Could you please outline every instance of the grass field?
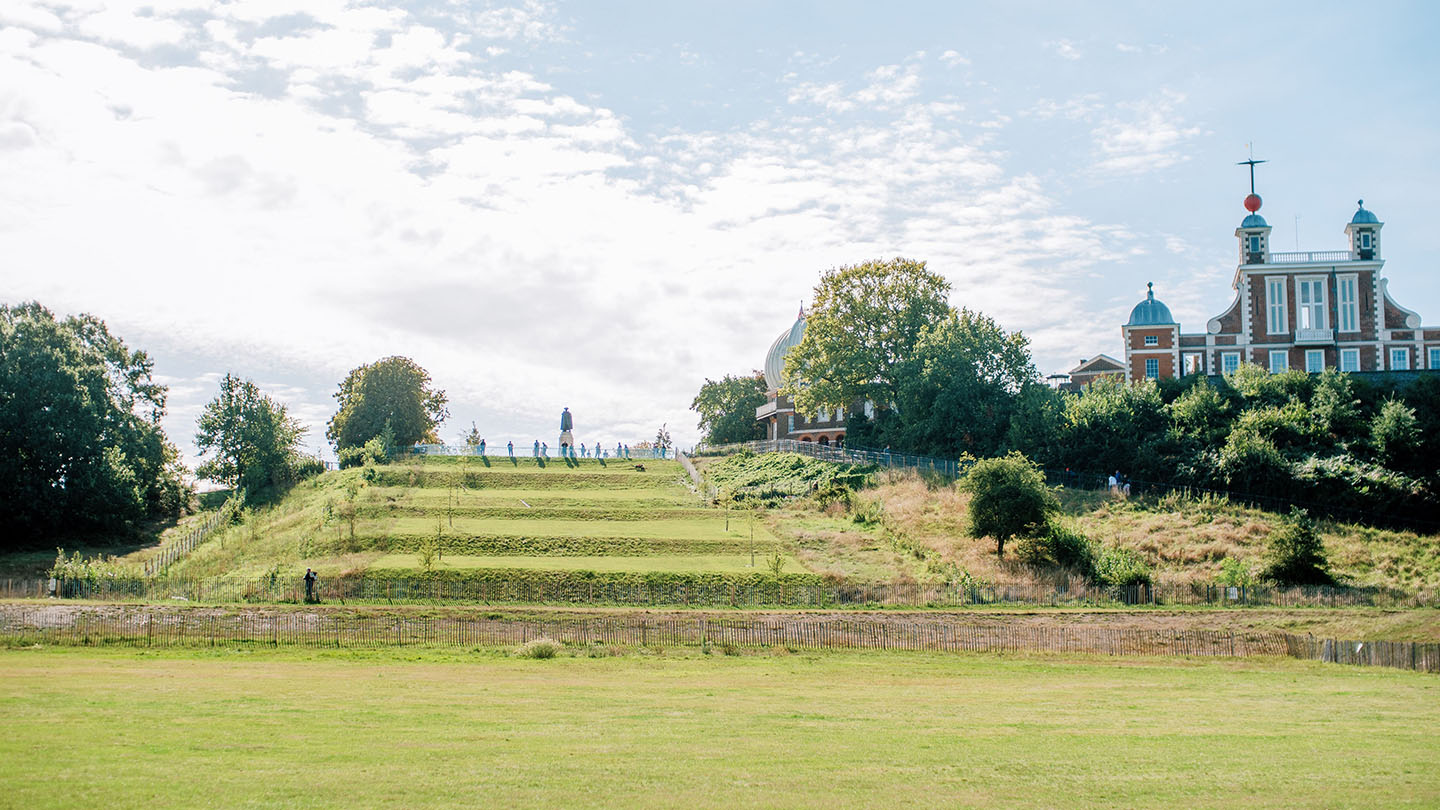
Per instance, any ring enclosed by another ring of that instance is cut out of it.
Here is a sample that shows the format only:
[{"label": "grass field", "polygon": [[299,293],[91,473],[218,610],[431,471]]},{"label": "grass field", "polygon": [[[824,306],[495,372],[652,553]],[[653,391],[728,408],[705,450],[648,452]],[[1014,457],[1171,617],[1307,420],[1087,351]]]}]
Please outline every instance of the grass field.
[{"label": "grass field", "polygon": [[0,738],[0,802],[15,807],[755,807],[1434,807],[1440,800],[1440,679],[1427,675],[1286,661],[1219,662],[921,655],[891,653],[702,655],[691,651],[523,661],[497,652],[258,653],[24,649],[0,651],[0,711],[8,732]]},{"label": "grass field", "polygon": [[[728,572],[743,573],[769,570],[767,555],[758,554],[752,567],[749,555],[658,555],[636,556],[484,556],[448,555],[435,563],[435,570],[475,568],[512,568],[546,570],[613,572]],[[390,554],[377,559],[369,565],[377,569],[397,568],[410,569],[420,568],[419,558],[413,554]],[[794,573],[801,570],[794,558],[781,555],[784,562],[782,570]]]}]

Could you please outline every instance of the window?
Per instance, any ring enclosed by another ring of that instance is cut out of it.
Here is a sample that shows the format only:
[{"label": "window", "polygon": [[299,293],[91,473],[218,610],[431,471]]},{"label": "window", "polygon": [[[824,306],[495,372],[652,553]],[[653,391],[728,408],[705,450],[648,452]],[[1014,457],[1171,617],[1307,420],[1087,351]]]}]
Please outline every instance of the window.
[{"label": "window", "polygon": [[1145,335],[1144,338],[1144,346],[1158,346],[1158,336],[1152,335]]},{"label": "window", "polygon": [[1430,369],[1440,369],[1440,347],[1432,347],[1428,349],[1428,362],[1427,367]]},{"label": "window", "polygon": [[788,416],[788,431],[786,432],[793,433],[795,430],[795,416],[793,413]]},{"label": "window", "polygon": [[1339,277],[1337,283],[1338,313],[1338,327],[1340,332],[1358,332],[1358,315],[1357,276],[1351,275]]},{"label": "window", "polygon": [[1405,348],[1392,348],[1390,351],[1390,370],[1409,370],[1410,366],[1409,361],[1409,350]]},{"label": "window", "polygon": [[1158,358],[1147,358],[1145,361],[1145,375],[1147,379],[1157,379],[1159,375],[1159,367]]},{"label": "window", "polygon": [[1368,232],[1362,232],[1360,236],[1360,245],[1362,249],[1372,249],[1372,234]]},{"label": "window", "polygon": [[1309,373],[1318,373],[1323,371],[1325,367],[1323,350],[1307,350],[1305,354],[1305,370]]},{"label": "window", "polygon": [[836,408],[835,419],[838,422],[843,422],[845,418],[845,410],[843,406],[840,406]]},{"label": "window", "polygon": [[1226,352],[1221,355],[1221,366],[1222,374],[1228,375],[1232,374],[1237,370],[1240,363],[1240,354],[1237,352]]},{"label": "window", "polygon": [[1204,369],[1204,355],[1196,353],[1188,353],[1183,355],[1182,366],[1184,375],[1188,375],[1202,372]]},{"label": "window", "polygon": [[1269,353],[1269,369],[1270,373],[1280,373],[1288,370],[1288,350],[1271,350]]},{"label": "window", "polygon": [[1273,335],[1287,332],[1286,282],[1285,278],[1273,278],[1267,280],[1266,286],[1267,310],[1267,333]]},{"label": "window", "polygon": [[863,406],[863,413],[868,418],[874,418],[874,405],[873,401],[867,399]]},{"label": "window", "polygon": [[1259,253],[1260,251],[1261,238],[1257,235],[1251,235],[1249,238],[1249,246],[1248,251],[1251,253]]},{"label": "window", "polygon": [[1299,279],[1298,285],[1297,329],[1326,329],[1324,279]]},{"label": "window", "polygon": [[1355,348],[1348,348],[1340,350],[1340,370],[1344,372],[1360,372],[1360,350]]},{"label": "window", "polygon": [[818,413],[816,422],[829,422],[830,416],[828,408],[821,408]]}]

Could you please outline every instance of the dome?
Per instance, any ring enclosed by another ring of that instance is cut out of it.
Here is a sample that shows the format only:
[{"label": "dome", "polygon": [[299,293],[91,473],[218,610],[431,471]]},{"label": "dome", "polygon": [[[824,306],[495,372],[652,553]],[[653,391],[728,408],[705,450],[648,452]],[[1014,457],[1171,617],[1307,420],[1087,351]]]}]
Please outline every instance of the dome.
[{"label": "dome", "polygon": [[1358,209],[1352,218],[1351,224],[1381,224],[1375,214],[1363,207],[1363,200],[1357,201]]},{"label": "dome", "polygon": [[1172,325],[1176,323],[1168,307],[1154,297],[1153,292],[1153,284],[1149,284],[1147,298],[1135,306],[1132,310],[1127,326],[1141,326]]},{"label": "dome", "polygon": [[803,338],[805,329],[805,318],[802,310],[794,324],[775,339],[767,353],[764,366],[764,375],[768,389],[775,390],[781,387],[783,380],[784,360],[790,349],[798,345]]},{"label": "dome", "polygon": [[1269,227],[1265,219],[1258,214],[1252,213],[1245,217],[1240,226],[1242,228],[1252,228]]}]

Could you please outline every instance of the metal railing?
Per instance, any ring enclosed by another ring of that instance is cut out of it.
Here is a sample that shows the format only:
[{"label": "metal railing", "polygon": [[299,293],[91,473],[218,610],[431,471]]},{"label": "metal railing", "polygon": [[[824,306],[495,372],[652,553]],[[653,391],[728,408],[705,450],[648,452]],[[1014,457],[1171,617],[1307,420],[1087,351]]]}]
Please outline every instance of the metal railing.
[{"label": "metal railing", "polygon": [[[444,456],[482,456],[500,458],[507,458],[512,455],[505,445],[487,445],[482,449],[479,445],[456,444],[419,444],[397,450],[397,455]],[[571,457],[580,458],[630,459],[635,458],[674,458],[674,451],[655,447],[631,447],[618,450],[613,447],[601,447],[597,445],[586,445],[583,457],[577,449]],[[539,456],[546,458],[563,458],[560,446],[550,446],[537,449],[533,444],[515,445],[513,455],[518,458]]]},{"label": "metal railing", "polygon": [[718,445],[699,444],[694,450],[693,455],[721,455],[744,451],[756,453],[782,452],[795,453],[822,460],[862,464],[871,464],[885,468],[910,469],[932,472],[955,479],[963,471],[959,460],[904,453],[881,449],[829,445],[788,439],[776,439]]}]

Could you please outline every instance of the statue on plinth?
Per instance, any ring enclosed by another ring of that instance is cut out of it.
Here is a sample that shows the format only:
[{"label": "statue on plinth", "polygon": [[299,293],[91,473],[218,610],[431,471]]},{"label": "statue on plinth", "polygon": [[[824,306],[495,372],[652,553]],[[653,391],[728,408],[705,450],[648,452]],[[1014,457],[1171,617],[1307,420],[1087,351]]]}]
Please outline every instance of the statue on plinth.
[{"label": "statue on plinth", "polygon": [[574,442],[572,431],[573,427],[573,420],[567,406],[562,411],[561,418],[559,444],[561,449],[562,455],[569,455],[573,452]]}]

